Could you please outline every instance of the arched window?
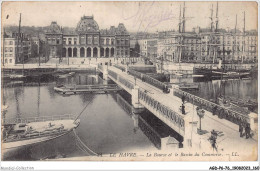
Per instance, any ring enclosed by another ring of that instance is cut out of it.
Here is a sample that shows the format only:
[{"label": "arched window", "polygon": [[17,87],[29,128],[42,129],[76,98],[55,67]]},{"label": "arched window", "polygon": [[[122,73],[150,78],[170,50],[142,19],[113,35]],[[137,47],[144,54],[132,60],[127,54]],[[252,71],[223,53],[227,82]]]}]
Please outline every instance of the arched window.
[{"label": "arched window", "polygon": [[100,51],[100,56],[103,57],[104,57],[104,48],[101,48]]},{"label": "arched window", "polygon": [[85,50],[82,46],[80,49],[80,57],[85,57]]},{"label": "arched window", "polygon": [[105,54],[106,56],[104,57],[109,57],[109,48],[106,48],[106,53]]},{"label": "arched window", "polygon": [[93,50],[93,57],[97,57],[97,49],[96,46]]},{"label": "arched window", "polygon": [[68,57],[72,57],[72,48],[68,48]]},{"label": "arched window", "polygon": [[111,48],[111,57],[114,57],[114,48]]},{"label": "arched window", "polygon": [[91,57],[91,48],[89,48],[91,47],[87,48],[87,57]]},{"label": "arched window", "polygon": [[77,48],[73,48],[73,57],[77,57]]},{"label": "arched window", "polygon": [[62,48],[62,57],[66,57],[66,48]]}]

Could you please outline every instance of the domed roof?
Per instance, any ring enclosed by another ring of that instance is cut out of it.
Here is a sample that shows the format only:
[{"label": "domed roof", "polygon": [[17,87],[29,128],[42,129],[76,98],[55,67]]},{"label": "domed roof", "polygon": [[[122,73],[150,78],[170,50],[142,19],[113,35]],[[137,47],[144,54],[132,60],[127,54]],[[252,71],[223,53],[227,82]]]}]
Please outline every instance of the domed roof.
[{"label": "domed roof", "polygon": [[56,23],[58,22],[53,21],[49,27],[48,26],[47,33],[52,34],[62,34],[62,30],[61,27]]},{"label": "domed roof", "polygon": [[76,30],[77,33],[82,34],[90,32],[99,32],[99,27],[97,23],[94,19],[93,16],[84,16],[82,17],[81,18],[81,19],[78,24]]}]

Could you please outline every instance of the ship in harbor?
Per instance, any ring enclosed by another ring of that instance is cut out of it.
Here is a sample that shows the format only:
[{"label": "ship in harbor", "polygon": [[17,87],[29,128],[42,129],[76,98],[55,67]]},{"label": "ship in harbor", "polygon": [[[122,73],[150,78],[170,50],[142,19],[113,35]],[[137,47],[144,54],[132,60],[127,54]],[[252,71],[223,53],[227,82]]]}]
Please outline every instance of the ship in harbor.
[{"label": "ship in harbor", "polygon": [[194,73],[196,75],[204,75],[204,77],[209,77],[218,79],[222,77],[223,78],[244,78],[250,76],[250,72],[252,72],[248,69],[232,70],[215,69],[209,68],[204,68],[200,67],[202,68],[194,68],[193,74]]},{"label": "ship in harbor", "polygon": [[74,120],[74,116],[68,115],[62,115],[60,116],[41,117],[35,118],[17,119],[5,121],[3,125],[3,131],[2,150],[4,155],[8,155],[14,151],[26,146],[47,141],[50,140],[55,139],[64,135],[70,132],[78,127],[80,123],[80,119]]}]

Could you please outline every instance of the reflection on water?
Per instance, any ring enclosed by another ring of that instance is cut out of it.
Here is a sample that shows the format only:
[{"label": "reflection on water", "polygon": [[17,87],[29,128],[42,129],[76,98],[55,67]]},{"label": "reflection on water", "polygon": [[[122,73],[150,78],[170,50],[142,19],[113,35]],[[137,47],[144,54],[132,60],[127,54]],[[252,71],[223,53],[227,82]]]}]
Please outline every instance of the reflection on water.
[{"label": "reflection on water", "polygon": [[152,114],[152,113],[147,110],[145,110],[139,114],[135,114],[132,107],[129,102],[129,99],[124,99],[124,97],[120,94],[124,94],[126,93],[119,92],[117,95],[116,99],[118,104],[122,107],[133,120],[135,126],[134,131],[136,132],[140,129],[148,138],[155,146],[156,148],[161,149],[161,139],[170,136],[176,138],[180,143],[180,147],[182,146],[183,138],[183,137],[169,127],[158,118]]},{"label": "reflection on water", "polygon": [[[184,139],[147,110],[139,114],[133,114],[131,105],[129,105],[131,101],[131,96],[123,91],[116,94],[79,94],[68,96],[63,96],[55,92],[53,88],[58,84],[110,84],[110,81],[105,81],[96,75],[89,75],[82,73],[76,73],[75,76],[61,79],[50,78],[45,80],[39,79],[39,83],[30,81],[25,82],[7,83],[3,84],[3,103],[9,106],[7,111],[3,114],[3,118],[9,119],[12,118],[21,118],[70,114],[78,115],[89,101],[94,98],[80,117],[81,122],[76,131],[80,139],[92,150],[97,153],[104,153],[102,154],[124,152],[133,149],[141,149],[149,151],[156,148],[160,149],[161,145],[160,139],[169,135],[176,138],[180,143]],[[57,139],[27,147],[15,153],[10,157],[4,160],[37,160],[49,158],[82,156],[87,154],[78,148],[75,139],[73,132],[68,134]],[[226,94],[240,98],[252,98],[257,99],[257,80],[231,80],[224,83],[225,89],[221,87],[220,81],[209,81],[199,82],[200,90],[192,93],[208,99],[214,99],[223,89]],[[184,81],[189,82],[194,82],[194,78],[171,78],[171,83]]]},{"label": "reflection on water", "polygon": [[[82,74],[76,74],[74,77],[49,81],[38,84],[30,82],[23,83],[22,85],[7,85],[7,82],[3,87],[5,103],[9,106],[8,110],[5,115],[5,118],[8,119],[17,117],[21,118],[70,114],[78,115],[93,96],[94,98],[80,117],[80,125],[76,130],[78,136],[90,149],[97,153],[101,153],[105,154],[110,153],[124,152],[130,149],[149,149],[154,148],[152,144],[146,136],[141,132],[134,132],[135,127],[132,120],[113,98],[114,94],[80,94],[68,96],[63,96],[55,92],[53,88],[57,83],[62,84],[102,84],[103,80],[94,75],[88,76]],[[73,132],[68,134],[57,139],[38,144],[33,145],[15,152],[14,154],[10,154],[5,160],[38,160],[47,158],[66,157],[70,157],[87,155],[85,152],[80,150],[77,146]]]},{"label": "reflection on water", "polygon": [[230,96],[231,97],[243,99],[248,99],[257,100],[258,94],[258,81],[255,79],[241,80],[243,79],[225,80],[206,80],[202,78],[193,78],[192,76],[188,76],[182,77],[171,76],[171,78],[170,82],[173,84],[185,83],[189,83],[191,84],[195,82],[199,84],[199,91],[190,91],[191,93],[209,100],[211,99],[215,99],[220,95]]}]

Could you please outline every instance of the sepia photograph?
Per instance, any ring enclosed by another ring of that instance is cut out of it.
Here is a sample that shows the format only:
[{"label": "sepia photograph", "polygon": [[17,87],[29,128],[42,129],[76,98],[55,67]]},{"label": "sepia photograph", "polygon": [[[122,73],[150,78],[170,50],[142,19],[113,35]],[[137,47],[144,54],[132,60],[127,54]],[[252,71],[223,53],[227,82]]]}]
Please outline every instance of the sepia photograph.
[{"label": "sepia photograph", "polygon": [[[1,5],[1,161],[54,161],[187,161],[223,161],[228,162],[258,161],[258,5],[257,1],[121,1],[3,1]],[[259,170],[259,165],[251,168]],[[228,169],[239,169],[234,166]]]}]

